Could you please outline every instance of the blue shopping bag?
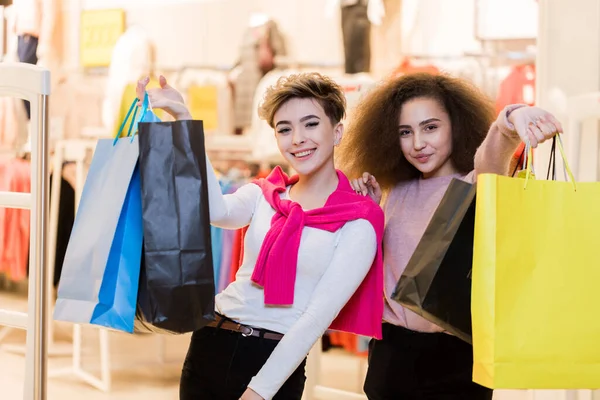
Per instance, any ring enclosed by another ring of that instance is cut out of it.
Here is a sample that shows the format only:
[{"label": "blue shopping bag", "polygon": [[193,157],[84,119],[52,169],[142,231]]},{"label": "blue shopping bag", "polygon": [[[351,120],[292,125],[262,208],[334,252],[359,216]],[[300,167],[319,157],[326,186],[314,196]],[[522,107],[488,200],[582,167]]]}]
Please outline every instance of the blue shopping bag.
[{"label": "blue shopping bag", "polygon": [[[53,319],[70,322],[98,325],[127,332],[133,332],[142,253],[143,233],[140,174],[138,164],[139,150],[138,138],[131,130],[141,119],[153,120],[152,114],[145,101],[140,117],[136,120],[137,108],[134,101],[116,139],[102,139],[98,142],[86,181],[65,256]],[[119,138],[121,133],[134,110],[127,137]]]}]

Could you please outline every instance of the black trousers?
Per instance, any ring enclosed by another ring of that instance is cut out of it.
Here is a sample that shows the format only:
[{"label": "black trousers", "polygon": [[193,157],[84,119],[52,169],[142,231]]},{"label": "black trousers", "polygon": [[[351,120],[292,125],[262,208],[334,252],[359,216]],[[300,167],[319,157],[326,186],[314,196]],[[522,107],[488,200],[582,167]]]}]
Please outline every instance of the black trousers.
[{"label": "black trousers", "polygon": [[352,74],[370,71],[371,57],[371,45],[370,41],[371,35],[371,24],[367,15],[367,1],[359,1],[356,5],[342,7],[341,12],[341,18],[343,41],[345,60],[345,73]]},{"label": "black trousers", "polygon": [[[193,333],[189,349],[184,363],[180,385],[180,400],[238,400],[247,388],[250,381],[260,370],[278,343],[278,341],[255,337],[245,337],[238,333],[217,328],[207,327]],[[304,360],[294,373],[287,380],[273,399],[278,400],[301,400],[305,383],[305,368],[306,360]]]},{"label": "black trousers", "polygon": [[[29,35],[23,35],[18,37],[17,51],[19,60],[20,62],[32,64],[37,64],[38,60],[37,53],[37,49],[39,41],[37,37]],[[28,120],[30,118],[30,103],[24,99],[24,104],[26,111]]]},{"label": "black trousers", "polygon": [[369,367],[364,387],[365,392],[370,400],[492,400],[493,391],[472,382],[472,367],[473,363],[472,346],[465,342],[446,333],[420,333],[389,324],[383,324],[383,337],[382,341],[372,340],[369,349]]}]

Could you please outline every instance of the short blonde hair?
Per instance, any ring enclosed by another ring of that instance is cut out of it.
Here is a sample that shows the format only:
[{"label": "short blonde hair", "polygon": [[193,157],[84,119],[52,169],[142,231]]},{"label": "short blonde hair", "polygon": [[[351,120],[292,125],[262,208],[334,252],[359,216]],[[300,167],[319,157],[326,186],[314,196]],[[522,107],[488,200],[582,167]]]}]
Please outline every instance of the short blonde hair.
[{"label": "short blonde hair", "polygon": [[294,74],[279,78],[275,85],[268,88],[261,104],[258,109],[259,117],[265,120],[273,129],[274,125],[274,116],[280,107],[288,101],[295,98],[312,98],[318,101],[322,108],[333,124],[340,122],[345,117],[346,101],[345,96],[340,86],[330,78],[315,72]]}]

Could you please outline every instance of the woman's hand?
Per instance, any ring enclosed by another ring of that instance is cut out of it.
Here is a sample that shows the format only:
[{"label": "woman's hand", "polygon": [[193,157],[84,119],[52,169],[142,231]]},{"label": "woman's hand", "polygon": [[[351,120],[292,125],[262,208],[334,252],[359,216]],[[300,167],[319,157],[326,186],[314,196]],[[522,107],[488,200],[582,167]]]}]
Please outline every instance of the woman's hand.
[{"label": "woman's hand", "polygon": [[161,75],[159,79],[160,88],[146,89],[150,79],[147,77],[139,81],[136,88],[136,92],[138,100],[138,106],[141,106],[146,92],[148,93],[149,100],[152,108],[162,109],[172,116],[177,120],[192,119],[191,115],[184,102],[182,95],[175,89],[168,85],[166,78]]},{"label": "woman's hand", "polygon": [[351,180],[351,184],[354,190],[358,193],[364,196],[369,195],[373,201],[374,201],[378,204],[380,204],[382,196],[382,192],[380,187],[374,176],[367,172],[364,172],[361,178]]},{"label": "woman's hand", "polygon": [[545,141],[552,138],[559,133],[563,133],[562,125],[552,114],[538,107],[521,107],[511,112],[508,117],[509,122],[513,124],[518,134],[524,142],[529,141],[530,145],[534,148]]},{"label": "woman's hand", "polygon": [[263,398],[251,389],[249,388],[246,389],[246,390],[240,398],[240,400],[264,400]]}]

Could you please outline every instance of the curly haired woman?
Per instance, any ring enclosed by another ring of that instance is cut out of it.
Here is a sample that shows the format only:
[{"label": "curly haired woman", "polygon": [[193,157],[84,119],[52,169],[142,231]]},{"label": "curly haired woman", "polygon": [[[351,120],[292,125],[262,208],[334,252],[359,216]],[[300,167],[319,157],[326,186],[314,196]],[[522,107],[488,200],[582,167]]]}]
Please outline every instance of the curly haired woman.
[{"label": "curly haired woman", "polygon": [[472,183],[481,172],[508,175],[513,154],[522,141],[528,140],[533,147],[562,131],[561,124],[550,114],[540,108],[514,104],[505,108],[496,119],[493,104],[478,90],[466,81],[442,75],[413,74],[386,81],[372,91],[357,108],[340,155],[348,176],[362,177],[351,181],[355,190],[380,202],[382,193],[386,194],[384,209],[386,221],[384,242],[385,303],[382,340],[372,340],[370,344],[369,367],[364,389],[370,400],[447,399],[492,399],[492,391],[472,382],[472,347],[392,300],[392,293],[450,182],[454,177]]}]

